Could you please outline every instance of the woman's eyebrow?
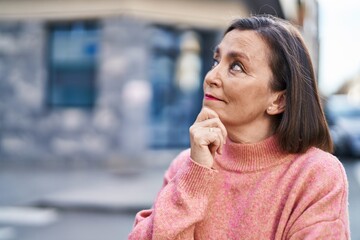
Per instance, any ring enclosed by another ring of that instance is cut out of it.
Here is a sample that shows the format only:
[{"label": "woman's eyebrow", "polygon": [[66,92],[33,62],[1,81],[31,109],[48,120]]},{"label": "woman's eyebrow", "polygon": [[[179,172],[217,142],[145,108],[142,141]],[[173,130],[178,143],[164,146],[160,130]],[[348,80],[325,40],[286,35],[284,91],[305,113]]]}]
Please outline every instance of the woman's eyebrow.
[{"label": "woman's eyebrow", "polygon": [[[231,51],[226,55],[230,58],[240,58],[245,60],[249,62],[250,62],[250,59],[246,53],[238,51]],[[220,50],[219,46],[216,46],[213,51],[214,55],[216,55],[220,54]]]},{"label": "woman's eyebrow", "polygon": [[230,51],[228,54],[229,57],[232,58],[240,58],[245,60],[249,62],[250,62],[250,59],[247,54],[246,54],[242,52],[234,51]]}]

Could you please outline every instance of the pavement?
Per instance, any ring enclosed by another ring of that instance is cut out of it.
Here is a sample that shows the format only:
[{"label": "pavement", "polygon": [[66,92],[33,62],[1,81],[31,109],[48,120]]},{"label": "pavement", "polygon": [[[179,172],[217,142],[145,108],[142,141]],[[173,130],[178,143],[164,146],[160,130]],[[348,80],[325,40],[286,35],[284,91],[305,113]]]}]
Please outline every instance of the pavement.
[{"label": "pavement", "polygon": [[135,165],[111,162],[106,165],[101,167],[51,167],[51,168],[35,166],[35,167],[2,166],[0,161],[0,223],[1,221],[1,210],[5,207],[16,207],[31,206],[45,208],[52,208],[64,210],[80,210],[103,211],[136,212],[142,209],[151,207],[154,200],[162,185],[163,180],[163,176],[172,159],[179,153],[179,150],[162,152],[154,152],[146,154],[142,159],[142,162]]},{"label": "pavement", "polygon": [[144,168],[136,170],[112,167],[106,168],[63,168],[57,169],[5,167],[0,166],[0,240],[68,240],[79,239],[94,240],[102,239],[106,240],[125,239],[130,231],[133,223],[135,214],[140,210],[150,208],[162,184],[164,173],[167,167]]},{"label": "pavement", "polygon": [[162,184],[162,180],[165,170],[154,170],[128,175],[118,174],[106,169],[98,170],[89,169],[85,170],[57,170],[43,171],[36,169],[19,170],[9,169],[1,169],[0,176],[0,206],[33,206],[64,209],[90,210],[95,211],[99,210],[104,211],[136,211],[140,209],[147,208],[151,206]]},{"label": "pavement", "polygon": [[35,205],[43,207],[51,207],[68,210],[74,209],[79,210],[104,211],[136,212],[142,209],[149,208],[153,203],[157,193],[161,188],[164,171],[157,170],[157,171],[146,172],[142,173],[137,176],[127,177],[116,176],[111,173],[106,177],[100,181],[82,186],[73,187],[45,195],[34,202]]}]

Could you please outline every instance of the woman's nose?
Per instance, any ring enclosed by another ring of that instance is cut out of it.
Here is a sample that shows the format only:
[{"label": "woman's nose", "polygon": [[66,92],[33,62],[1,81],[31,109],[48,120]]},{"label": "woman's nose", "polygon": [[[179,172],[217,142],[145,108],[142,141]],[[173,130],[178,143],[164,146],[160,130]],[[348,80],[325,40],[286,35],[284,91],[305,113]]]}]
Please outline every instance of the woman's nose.
[{"label": "woman's nose", "polygon": [[216,87],[220,87],[222,83],[221,77],[220,68],[219,66],[216,66],[207,73],[205,77],[205,84],[207,84],[209,86]]}]

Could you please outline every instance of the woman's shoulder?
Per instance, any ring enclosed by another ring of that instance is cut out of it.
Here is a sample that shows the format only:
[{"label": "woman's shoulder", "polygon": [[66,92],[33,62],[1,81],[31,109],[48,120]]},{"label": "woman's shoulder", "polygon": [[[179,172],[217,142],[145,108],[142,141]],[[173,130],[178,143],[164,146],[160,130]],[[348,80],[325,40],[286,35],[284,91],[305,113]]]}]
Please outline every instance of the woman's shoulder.
[{"label": "woman's shoulder", "polygon": [[345,170],[342,164],[338,158],[330,153],[315,147],[312,147],[304,153],[298,155],[295,159],[294,164],[298,165],[300,170],[302,173],[311,175],[315,179],[320,179],[329,178],[328,181],[338,181],[342,182],[346,181],[346,175]]},{"label": "woman's shoulder", "polygon": [[310,147],[305,153],[299,154],[299,158],[304,159],[302,160],[311,164],[311,165],[318,166],[325,166],[337,168],[342,165],[338,158],[332,154],[330,153],[315,147]]}]

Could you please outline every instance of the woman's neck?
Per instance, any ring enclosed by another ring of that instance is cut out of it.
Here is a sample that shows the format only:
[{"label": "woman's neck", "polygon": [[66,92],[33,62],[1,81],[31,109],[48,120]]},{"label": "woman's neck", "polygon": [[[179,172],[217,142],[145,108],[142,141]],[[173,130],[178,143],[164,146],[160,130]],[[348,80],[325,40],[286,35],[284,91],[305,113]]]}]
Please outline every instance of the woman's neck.
[{"label": "woman's neck", "polygon": [[261,124],[263,125],[248,127],[249,126],[244,127],[234,126],[236,127],[226,126],[228,137],[232,142],[237,143],[245,143],[247,144],[256,143],[268,138],[274,134],[274,131],[271,124]]}]

